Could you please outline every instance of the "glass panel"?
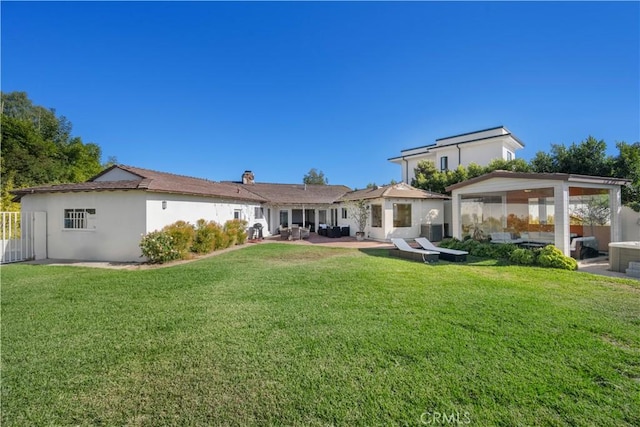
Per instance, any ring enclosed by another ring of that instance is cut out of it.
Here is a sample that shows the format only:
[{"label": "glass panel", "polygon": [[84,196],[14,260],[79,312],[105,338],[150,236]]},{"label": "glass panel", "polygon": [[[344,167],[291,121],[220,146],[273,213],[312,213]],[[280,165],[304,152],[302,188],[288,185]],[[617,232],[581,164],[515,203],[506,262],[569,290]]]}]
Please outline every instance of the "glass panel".
[{"label": "glass panel", "polygon": [[411,227],[411,204],[393,204],[393,223],[394,227]]},{"label": "glass panel", "polygon": [[284,227],[288,227],[289,223],[288,218],[288,211],[286,210],[280,210],[279,215],[280,213],[280,226]]},{"label": "glass panel", "polygon": [[461,198],[461,215],[462,237],[472,237],[478,239],[485,239],[498,237],[503,241],[511,241],[517,243],[526,241],[544,243],[554,243],[555,205],[552,188],[539,188],[465,197]]},{"label": "glass panel", "polygon": [[372,204],[371,207],[371,221],[372,227],[382,227],[382,206],[380,205]]},{"label": "glass panel", "polygon": [[319,213],[319,223],[322,224],[327,224],[327,211],[325,210],[320,210]]}]

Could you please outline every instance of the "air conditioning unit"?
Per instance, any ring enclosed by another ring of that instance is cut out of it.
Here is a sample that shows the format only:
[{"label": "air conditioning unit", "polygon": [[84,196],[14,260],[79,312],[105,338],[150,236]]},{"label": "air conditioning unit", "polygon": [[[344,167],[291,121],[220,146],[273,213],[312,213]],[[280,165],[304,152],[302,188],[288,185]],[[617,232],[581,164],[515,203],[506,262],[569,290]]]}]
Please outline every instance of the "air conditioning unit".
[{"label": "air conditioning unit", "polygon": [[443,224],[429,224],[421,226],[421,236],[424,237],[433,242],[438,242],[443,240],[444,231]]}]

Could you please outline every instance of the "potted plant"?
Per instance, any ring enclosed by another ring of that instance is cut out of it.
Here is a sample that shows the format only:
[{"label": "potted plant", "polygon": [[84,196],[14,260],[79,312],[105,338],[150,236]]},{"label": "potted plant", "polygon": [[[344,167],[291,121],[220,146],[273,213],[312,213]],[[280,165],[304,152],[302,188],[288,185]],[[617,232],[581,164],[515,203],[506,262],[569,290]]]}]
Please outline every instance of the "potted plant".
[{"label": "potted plant", "polygon": [[365,230],[369,216],[369,206],[364,200],[360,199],[352,202],[350,208],[350,216],[354,221],[357,227],[356,238],[359,242],[360,241],[364,240]]}]

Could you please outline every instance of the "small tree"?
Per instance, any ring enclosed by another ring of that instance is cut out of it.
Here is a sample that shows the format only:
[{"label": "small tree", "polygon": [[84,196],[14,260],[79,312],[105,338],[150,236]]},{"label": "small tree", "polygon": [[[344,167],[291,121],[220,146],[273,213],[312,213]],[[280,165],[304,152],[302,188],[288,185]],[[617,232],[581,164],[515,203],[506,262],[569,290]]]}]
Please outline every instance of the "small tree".
[{"label": "small tree", "polygon": [[607,195],[594,195],[583,200],[583,202],[572,210],[571,214],[578,218],[583,225],[591,227],[591,233],[594,234],[594,226],[603,226],[609,224],[611,217],[611,211],[609,205],[609,199]]},{"label": "small tree", "polygon": [[368,221],[369,215],[369,206],[365,200],[361,199],[351,202],[349,209],[349,216],[353,219],[356,224],[359,233],[364,233]]},{"label": "small tree", "polygon": [[328,185],[328,180],[322,171],[319,171],[313,168],[303,177],[303,183],[309,185]]}]

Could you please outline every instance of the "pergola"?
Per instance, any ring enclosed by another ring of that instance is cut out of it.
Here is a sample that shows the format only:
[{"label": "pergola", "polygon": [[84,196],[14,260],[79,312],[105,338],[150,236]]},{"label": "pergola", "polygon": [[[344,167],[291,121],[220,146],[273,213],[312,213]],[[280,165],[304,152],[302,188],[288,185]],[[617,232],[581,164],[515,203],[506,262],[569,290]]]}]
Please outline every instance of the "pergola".
[{"label": "pergola", "polygon": [[549,174],[496,171],[453,185],[446,189],[452,193],[452,235],[460,239],[477,229],[486,235],[494,232],[511,233],[515,239],[526,236],[530,240],[553,244],[567,256],[571,255],[571,238],[578,236],[594,236],[598,239],[601,250],[606,250],[608,243],[620,241],[621,186],[629,183],[625,179],[557,173]]}]

